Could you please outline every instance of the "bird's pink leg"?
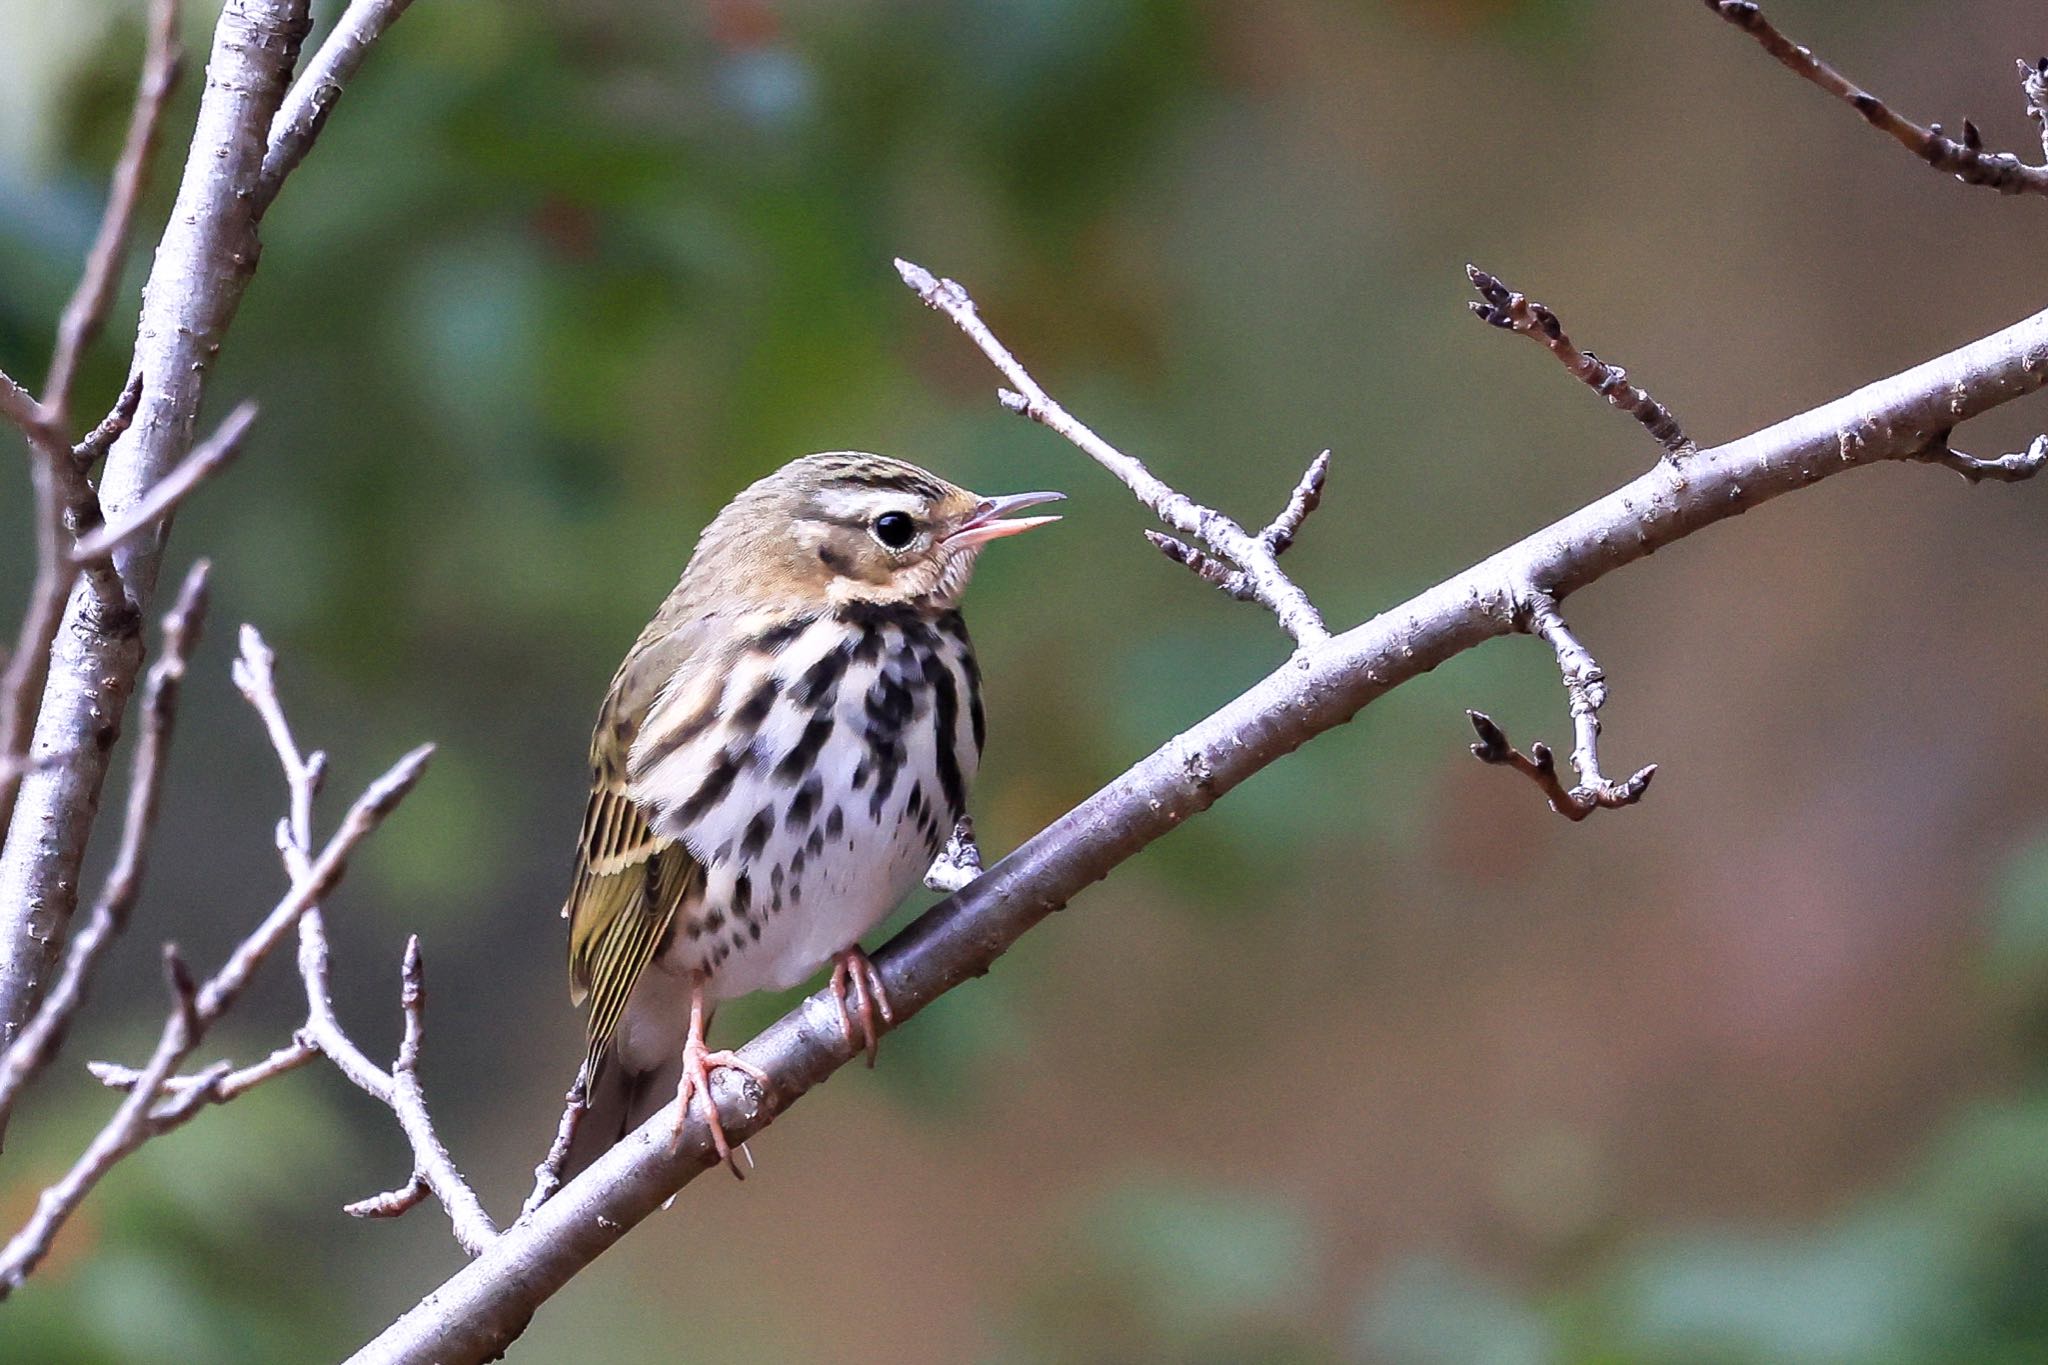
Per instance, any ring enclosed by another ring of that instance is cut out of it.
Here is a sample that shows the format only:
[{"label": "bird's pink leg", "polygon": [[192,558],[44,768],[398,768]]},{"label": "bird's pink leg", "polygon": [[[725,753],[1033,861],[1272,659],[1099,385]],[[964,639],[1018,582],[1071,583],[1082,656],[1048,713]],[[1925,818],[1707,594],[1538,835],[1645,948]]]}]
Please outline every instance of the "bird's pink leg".
[{"label": "bird's pink leg", "polygon": [[682,1073],[678,1087],[678,1111],[675,1129],[671,1139],[671,1152],[680,1149],[688,1121],[692,1095],[702,1095],[710,1133],[718,1156],[729,1166],[736,1178],[745,1178],[725,1134],[710,1084],[710,1075],[713,1069],[728,1069],[738,1071],[750,1077],[765,1090],[770,1082],[767,1073],[728,1050],[712,1051],[706,1047],[705,1036],[709,1013],[704,1000],[703,988],[700,982],[692,987],[689,1033],[684,1049]]},{"label": "bird's pink leg", "polygon": [[[895,1018],[877,969],[857,944],[838,954],[831,979],[831,988],[837,1002],[849,1046],[865,1046],[868,1068],[873,1069],[877,1057],[880,1031],[876,1019],[893,1026]],[[849,988],[859,994],[858,1027],[849,999]]]}]

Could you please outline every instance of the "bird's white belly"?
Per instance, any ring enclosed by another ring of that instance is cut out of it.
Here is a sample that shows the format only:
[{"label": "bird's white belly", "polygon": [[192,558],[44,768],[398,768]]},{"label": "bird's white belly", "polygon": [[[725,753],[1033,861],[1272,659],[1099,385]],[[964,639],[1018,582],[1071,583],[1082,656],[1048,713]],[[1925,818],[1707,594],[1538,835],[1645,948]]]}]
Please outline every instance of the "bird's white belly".
[{"label": "bird's white belly", "polygon": [[[968,714],[974,683],[939,632],[917,625],[871,624],[868,644],[829,618],[732,673],[719,703],[721,722],[653,767],[634,785],[658,812],[657,830],[682,840],[706,870],[703,895],[696,907],[686,907],[657,966],[684,979],[701,975],[712,1000],[796,985],[874,928],[916,886],[951,829],[979,756]],[[816,696],[819,676],[838,674],[830,700]],[[701,800],[709,781],[719,795]]]}]

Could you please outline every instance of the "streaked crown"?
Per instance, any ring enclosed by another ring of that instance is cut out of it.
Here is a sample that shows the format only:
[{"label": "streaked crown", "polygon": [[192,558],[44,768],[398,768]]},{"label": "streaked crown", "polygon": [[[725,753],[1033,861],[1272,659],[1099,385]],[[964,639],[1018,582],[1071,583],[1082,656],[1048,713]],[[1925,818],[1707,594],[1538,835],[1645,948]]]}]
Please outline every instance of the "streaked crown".
[{"label": "streaked crown", "polygon": [[1005,513],[1062,497],[1046,491],[985,498],[905,461],[863,452],[827,452],[796,459],[742,491],[706,528],[683,576],[684,590],[728,592],[759,603],[804,606],[907,602],[943,609],[958,603],[982,546],[990,540],[1057,520],[1056,516],[999,520]]}]

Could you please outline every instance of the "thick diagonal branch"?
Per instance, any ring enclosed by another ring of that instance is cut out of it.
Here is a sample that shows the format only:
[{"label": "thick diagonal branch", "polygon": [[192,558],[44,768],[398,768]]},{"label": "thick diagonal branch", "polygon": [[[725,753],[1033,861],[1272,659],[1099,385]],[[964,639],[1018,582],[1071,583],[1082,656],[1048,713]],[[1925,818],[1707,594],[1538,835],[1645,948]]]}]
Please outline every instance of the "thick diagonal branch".
[{"label": "thick diagonal branch", "polygon": [[[1859,87],[1806,47],[1795,43],[1775,27],[1753,0],[1704,0],[1708,8],[1752,37],[1772,56],[1796,74],[1851,106],[1861,117],[1937,170],[1947,172],[1965,183],[1993,188],[2003,194],[2048,195],[2048,166],[2029,165],[2010,153],[1985,151],[1975,124],[1965,119],[1960,141],[1946,136],[1939,125],[1923,126],[1897,114],[1882,100]],[[2030,111],[2038,118],[2043,107],[2038,70],[2021,61],[2023,88]],[[2048,131],[2044,131],[2044,152],[2048,152]]]},{"label": "thick diagonal branch", "polygon": [[[1665,546],[1769,500],[1865,464],[1917,458],[1936,432],[2048,385],[2048,310],[1969,346],[1735,442],[1700,451],[1679,466],[1668,460],[1597,501],[1361,625],[1303,650],[1245,693],[1151,754],[916,921],[874,957],[899,1024],[952,988],[976,977],[1024,933],[1130,857],[1307,740],[1347,721],[1378,697],[1468,649],[1519,628],[1515,584],[1542,583],[1557,600]],[[656,1115],[356,1354],[358,1364],[482,1361],[505,1349],[544,1300],[718,1158],[702,1123],[688,1124],[679,1150],[669,1147],[677,1116],[670,1107]],[[829,990],[810,996],[740,1051],[772,1078],[765,1096],[721,1078],[713,1085],[727,1135],[740,1140],[766,1126],[853,1056]]]},{"label": "thick diagonal branch", "polygon": [[[1318,609],[1277,564],[1279,549],[1263,535],[1253,535],[1227,515],[1194,501],[1153,474],[1141,461],[1117,449],[1055,402],[983,321],[971,296],[956,281],[936,277],[920,266],[899,258],[894,262],[899,273],[925,304],[951,318],[1013,387],[997,391],[1003,406],[1056,432],[1115,476],[1169,528],[1200,543],[1201,549],[1153,532],[1147,535],[1162,551],[1231,595],[1266,607],[1300,646],[1329,638]],[[1318,499],[1328,463],[1326,451],[1312,466],[1302,486],[1313,484],[1313,496],[1299,490],[1275,527],[1284,528],[1279,538],[1288,542]]]}]

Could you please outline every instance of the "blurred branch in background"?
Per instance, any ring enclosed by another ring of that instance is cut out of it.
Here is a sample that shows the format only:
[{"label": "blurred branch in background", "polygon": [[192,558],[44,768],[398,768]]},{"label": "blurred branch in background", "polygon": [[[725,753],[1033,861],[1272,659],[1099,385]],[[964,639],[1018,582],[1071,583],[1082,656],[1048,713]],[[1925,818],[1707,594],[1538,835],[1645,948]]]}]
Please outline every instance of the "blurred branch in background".
[{"label": "blurred branch in background", "polygon": [[[227,1102],[262,1080],[294,1068],[302,1059],[282,1052],[239,1072],[219,1061],[192,1076],[175,1076],[176,1068],[203,1041],[207,1031],[233,1008],[259,968],[295,928],[301,930],[343,875],[348,857],[417,783],[433,750],[428,745],[409,752],[363,791],[317,856],[310,850],[310,811],[323,762],[318,754],[298,765],[292,784],[293,814],[279,826],[280,848],[291,842],[292,883],[285,895],[202,986],[173,988],[173,1008],[150,1063],[138,1071],[102,1064],[93,1068],[104,1084],[128,1092],[117,1113],[64,1180],[44,1193],[33,1219],[0,1252],[0,1297],[19,1285],[41,1260],[57,1230],[108,1169],[148,1140],[183,1125],[207,1105]],[[363,1059],[332,1022],[331,1002],[319,1000],[303,1037],[362,1087],[391,1103],[392,1081]],[[246,688],[274,704],[266,651],[253,631],[245,627],[238,682],[248,669],[255,676]],[[468,1227],[456,1177],[444,1197],[463,1232]],[[29,1028],[21,1037],[61,1036],[62,1020],[49,1029]],[[264,716],[276,735],[283,721],[280,713]],[[359,1077],[349,1063],[358,1063],[375,1076]]]},{"label": "blurred branch in background", "polygon": [[[261,250],[257,226],[284,179],[299,162],[369,45],[406,7],[388,0],[354,0],[295,86],[291,81],[311,20],[308,0],[245,0],[222,9],[184,175],[144,292],[131,373],[137,394],[132,416],[110,444],[97,489],[70,455],[65,404],[78,357],[108,306],[161,114],[177,68],[176,7],[160,0],[151,11],[150,44],[130,132],[85,276],[62,325],[51,393],[38,405],[11,383],[0,387],[5,410],[27,431],[38,453],[39,577],[18,649],[0,687],[0,806],[13,802],[0,857],[0,1044],[12,1043],[34,1009],[65,943],[109,759],[143,656],[137,622],[153,596],[170,514],[179,495],[226,461],[247,415],[241,412],[199,461],[180,467],[192,447],[208,379]],[[108,517],[119,530],[65,553],[62,536],[87,537]],[[71,592],[66,557],[83,565],[84,588]],[[67,591],[72,599],[60,625],[56,605]]]}]

